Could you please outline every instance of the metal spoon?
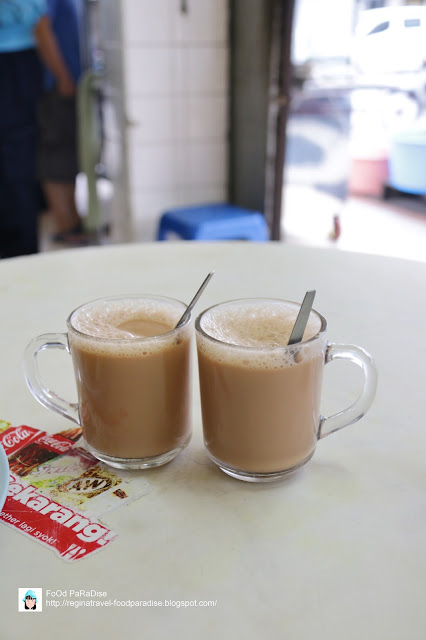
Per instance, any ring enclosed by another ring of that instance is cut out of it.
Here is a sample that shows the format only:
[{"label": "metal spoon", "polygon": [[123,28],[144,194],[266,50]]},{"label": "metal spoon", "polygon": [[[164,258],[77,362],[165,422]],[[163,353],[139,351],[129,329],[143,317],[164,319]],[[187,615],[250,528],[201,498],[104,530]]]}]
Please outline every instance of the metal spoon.
[{"label": "metal spoon", "polygon": [[215,271],[211,271],[207,276],[203,282],[195,295],[187,307],[185,311],[180,319],[177,324],[175,328],[177,328],[183,325],[205,288],[212,277]]},{"label": "metal spoon", "polygon": [[316,292],[315,290],[311,290],[306,293],[300,309],[288,343],[288,346],[302,341],[313,303]]}]

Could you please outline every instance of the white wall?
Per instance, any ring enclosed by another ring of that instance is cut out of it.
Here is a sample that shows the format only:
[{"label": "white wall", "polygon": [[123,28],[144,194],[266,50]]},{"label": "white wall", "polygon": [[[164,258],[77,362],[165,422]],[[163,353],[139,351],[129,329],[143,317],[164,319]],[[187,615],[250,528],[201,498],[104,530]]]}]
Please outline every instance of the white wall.
[{"label": "white wall", "polygon": [[[101,6],[106,67],[108,101],[106,107],[107,164],[122,188],[128,190],[128,215],[135,240],[154,240],[159,216],[166,208],[194,203],[225,200],[227,191],[228,69],[228,0],[102,0]],[[183,13],[180,8],[186,4],[187,12]]]}]

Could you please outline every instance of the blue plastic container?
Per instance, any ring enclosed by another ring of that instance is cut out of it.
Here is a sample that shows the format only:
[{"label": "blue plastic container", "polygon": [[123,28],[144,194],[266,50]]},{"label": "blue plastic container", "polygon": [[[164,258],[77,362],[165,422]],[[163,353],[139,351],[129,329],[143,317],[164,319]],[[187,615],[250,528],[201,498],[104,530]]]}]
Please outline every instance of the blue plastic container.
[{"label": "blue plastic container", "polygon": [[391,186],[396,189],[413,194],[422,195],[426,194],[426,130],[422,129],[410,129],[396,135],[392,141],[389,158],[389,181]]}]

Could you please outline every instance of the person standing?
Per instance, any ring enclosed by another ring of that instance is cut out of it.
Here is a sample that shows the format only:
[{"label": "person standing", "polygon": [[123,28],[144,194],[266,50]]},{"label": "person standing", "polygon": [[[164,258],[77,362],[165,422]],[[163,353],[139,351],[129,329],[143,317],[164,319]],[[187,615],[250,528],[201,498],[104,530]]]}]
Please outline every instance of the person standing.
[{"label": "person standing", "polygon": [[71,97],[75,91],[75,85],[61,55],[51,28],[45,0],[0,0],[0,258],[6,258],[38,252],[38,199],[36,169],[37,131],[36,108],[42,89],[42,74],[40,57],[56,77],[60,94]]},{"label": "person standing", "polygon": [[[45,67],[44,78],[44,92],[40,100],[38,111],[39,137],[38,171],[49,210],[53,217],[56,229],[53,239],[58,242],[73,244],[82,242],[84,238],[81,219],[77,211],[75,201],[75,182],[78,171],[77,128],[76,100],[75,95],[64,96],[61,92],[56,79],[49,69]],[[48,13],[51,21],[52,29],[65,63],[75,85],[77,85],[82,72],[80,48],[79,23],[76,0],[47,0]]]}]

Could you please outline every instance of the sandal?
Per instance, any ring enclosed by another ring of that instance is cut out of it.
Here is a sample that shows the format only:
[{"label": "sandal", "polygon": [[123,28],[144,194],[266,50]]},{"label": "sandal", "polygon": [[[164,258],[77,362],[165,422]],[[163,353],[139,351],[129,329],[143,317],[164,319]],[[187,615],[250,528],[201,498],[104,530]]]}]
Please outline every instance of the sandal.
[{"label": "sandal", "polygon": [[60,243],[67,243],[73,240],[75,237],[83,234],[83,227],[81,223],[79,223],[69,230],[57,233],[52,236],[52,241]]}]

